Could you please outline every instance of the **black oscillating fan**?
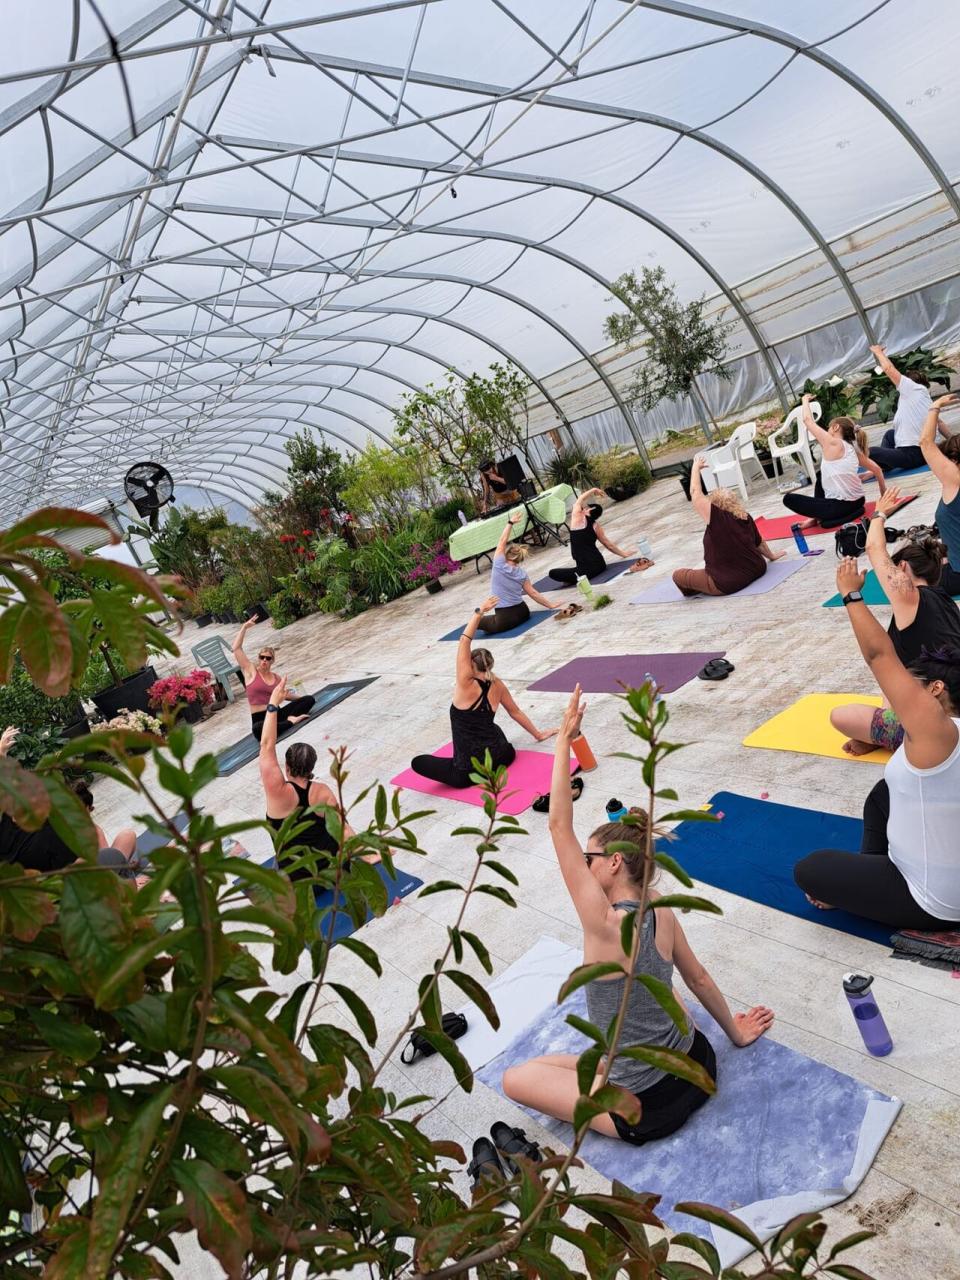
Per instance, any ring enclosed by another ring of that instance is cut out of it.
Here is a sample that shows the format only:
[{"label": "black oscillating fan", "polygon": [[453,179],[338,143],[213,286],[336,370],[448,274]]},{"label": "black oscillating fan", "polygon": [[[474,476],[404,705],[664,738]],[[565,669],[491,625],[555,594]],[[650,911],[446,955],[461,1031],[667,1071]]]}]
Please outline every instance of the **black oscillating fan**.
[{"label": "black oscillating fan", "polygon": [[152,461],[135,464],[128,470],[124,479],[124,488],[126,496],[134,505],[140,517],[148,519],[151,529],[156,530],[158,526],[159,511],[161,507],[174,500],[174,484],[172,476],[163,465]]}]

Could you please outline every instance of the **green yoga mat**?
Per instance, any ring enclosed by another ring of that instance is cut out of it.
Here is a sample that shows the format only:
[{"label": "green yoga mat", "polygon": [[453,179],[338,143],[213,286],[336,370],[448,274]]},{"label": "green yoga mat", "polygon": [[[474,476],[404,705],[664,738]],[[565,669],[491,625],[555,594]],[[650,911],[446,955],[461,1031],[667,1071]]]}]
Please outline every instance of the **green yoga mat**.
[{"label": "green yoga mat", "polygon": [[[870,605],[889,605],[889,600],[875,572],[871,569],[867,573],[862,591],[864,602]],[[823,607],[836,608],[842,605],[841,595],[838,593],[823,602]],[[953,599],[960,601],[960,596],[954,596]]]}]

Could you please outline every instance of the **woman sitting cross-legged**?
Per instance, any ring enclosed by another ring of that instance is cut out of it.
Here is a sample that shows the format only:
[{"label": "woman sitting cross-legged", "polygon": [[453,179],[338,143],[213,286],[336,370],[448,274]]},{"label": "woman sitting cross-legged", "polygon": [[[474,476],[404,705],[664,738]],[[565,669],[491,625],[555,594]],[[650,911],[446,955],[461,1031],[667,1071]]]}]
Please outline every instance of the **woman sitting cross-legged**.
[{"label": "woman sitting cross-legged", "polygon": [[762,538],[753,519],[743,507],[738,494],[733,490],[725,488],[716,489],[709,494],[704,492],[701,474],[707,463],[703,453],[694,458],[691,479],[691,502],[706,524],[703,542],[705,565],[703,569],[677,569],[672,576],[675,584],[686,597],[701,594],[717,596],[735,593],[765,574],[767,562],[785,558],[786,551],[773,552]]},{"label": "woman sitting cross-legged", "polygon": [[885,483],[882,468],[862,450],[855,422],[849,417],[834,418],[825,430],[815,422],[809,408],[811,396],[806,393],[802,398],[802,421],[807,432],[819,442],[822,452],[822,461],[813,496],[792,492],[784,496],[783,503],[788,509],[808,518],[801,525],[805,528],[817,525],[824,528],[832,528],[862,517],[865,507],[865,494],[859,472],[861,466],[872,472],[878,480],[880,494],[884,493]]},{"label": "woman sitting cross-legged", "polygon": [[949,436],[942,445],[937,445],[936,438],[940,426],[939,415],[944,408],[960,406],[960,396],[949,394],[934,401],[922,428],[919,444],[924,459],[941,485],[941,497],[936,510],[934,519],[947,548],[948,561],[943,567],[941,585],[950,596],[960,595],[960,433]]},{"label": "woman sitting cross-legged", "polygon": [[[251,712],[251,730],[255,738],[259,741],[263,730],[267,705],[275,701],[274,694],[280,679],[273,666],[276,657],[274,648],[269,645],[260,645],[256,667],[244,653],[243,644],[248,630],[255,625],[255,620],[248,620],[242,626],[233,643],[232,652],[243,673],[245,692]],[[278,736],[291,726],[309,718],[309,714],[314,705],[314,698],[310,695],[295,697],[289,693],[285,693],[286,706],[280,707],[278,714]]]},{"label": "woman sitting cross-legged", "polygon": [[[549,570],[549,576],[558,582],[573,585],[581,575],[591,579],[604,572],[607,566],[597,546],[598,541],[621,560],[629,559],[631,555],[610,540],[599,523],[603,510],[599,503],[586,501],[593,495],[605,496],[603,490],[595,487],[584,492],[576,500],[569,515],[570,547],[575,563],[573,567],[559,567]],[[653,562],[645,557],[639,557],[628,571],[633,573],[650,567]]]},{"label": "woman sitting cross-legged", "polygon": [[[302,742],[292,744],[285,752],[285,770],[281,770],[276,751],[279,707],[286,695],[286,678],[282,676],[274,687],[273,700],[267,707],[260,741],[259,766],[266,804],[266,821],[277,832],[292,813],[308,823],[307,829],[295,838],[295,846],[305,846],[319,854],[314,867],[296,864],[289,873],[292,880],[315,878],[316,871],[324,869],[334,860],[339,849],[339,841],[330,833],[323,814],[307,812],[317,806],[328,806],[338,811],[343,819],[336,797],[328,785],[312,780],[318,753],[312,745]],[[281,852],[277,861],[281,869],[300,862],[303,854],[287,855]],[[355,833],[344,820],[343,829],[345,839]],[[378,855],[372,855],[365,860],[379,861]]]},{"label": "woman sitting cross-legged", "polygon": [[816,907],[841,909],[897,929],[936,930],[956,928],[960,919],[960,734],[960,649],[922,653],[911,673],[897,655],[892,640],[859,596],[865,579],[853,559],[845,559],[838,568],[837,581],[859,648],[904,730],[904,740],[887,763],[882,780],[871,790],[864,808],[864,828],[860,853],[823,849],[810,854],[794,867],[794,880]]},{"label": "woman sitting cross-legged", "polygon": [[450,713],[453,747],[453,758],[428,755],[415,756],[410,765],[414,772],[450,787],[461,789],[471,786],[472,758],[483,760],[485,752],[489,750],[494,766],[508,766],[516,758],[516,751],[494,719],[500,706],[539,743],[550,738],[557,730],[539,731],[517,705],[509,691],[500,679],[491,675],[494,662],[492,654],[486,648],[470,649],[483,616],[496,605],[496,597],[490,597],[475,610],[458,642],[456,660],[456,676]]},{"label": "woman sitting cross-legged", "polygon": [[530,609],[523,597],[528,596],[548,610],[554,611],[559,607],[535,589],[522,565],[527,555],[527,548],[510,542],[514,527],[526,514],[520,509],[509,516],[495,550],[490,583],[491,596],[496,598],[497,608],[488,616],[482,616],[479,629],[489,634],[511,630],[531,618]]},{"label": "woman sitting cross-legged", "polygon": [[[929,538],[920,543],[908,541],[891,556],[887,549],[884,522],[901,501],[900,491],[892,486],[880,499],[869,526],[866,548],[872,566],[891,603],[893,616],[888,629],[895,653],[903,665],[910,667],[924,650],[934,650],[944,646],[960,649],[960,609],[939,584],[946,548],[937,538]],[[903,739],[903,729],[894,711],[886,704],[878,708],[862,704],[847,704],[834,709],[830,716],[832,726],[848,737],[843,749],[853,755],[863,754],[880,747],[895,751]]]},{"label": "woman sitting cross-legged", "polygon": [[[638,907],[646,870],[643,826],[609,823],[594,830],[584,851],[574,831],[568,773],[571,741],[578,735],[584,710],[578,686],[571,698],[557,737],[550,807],[550,829],[561,872],[584,931],[583,963],[625,962],[620,933],[625,913]],[[653,908],[644,913],[636,974],[650,974],[671,987],[675,965],[687,986],[738,1048],[751,1044],[773,1024],[773,1013],[762,1005],[734,1015],[717,986],[693,952],[673,911]],[[591,1129],[636,1145],[674,1133],[710,1096],[697,1086],[633,1058],[617,1056],[608,1079],[638,1097],[642,1110],[638,1121],[630,1124],[617,1112],[600,1114],[591,1121]],[[575,1055],[546,1055],[506,1069],[503,1078],[503,1091],[514,1101],[560,1119],[571,1120],[580,1092]],[[632,978],[620,1046],[655,1045],[686,1053],[716,1079],[716,1057],[708,1039],[688,1020],[688,1031],[682,1034],[647,989]],[[592,980],[586,988],[588,1019],[604,1032],[620,1006],[626,974]],[[608,852],[608,846],[626,840],[639,846],[637,852]]]}]

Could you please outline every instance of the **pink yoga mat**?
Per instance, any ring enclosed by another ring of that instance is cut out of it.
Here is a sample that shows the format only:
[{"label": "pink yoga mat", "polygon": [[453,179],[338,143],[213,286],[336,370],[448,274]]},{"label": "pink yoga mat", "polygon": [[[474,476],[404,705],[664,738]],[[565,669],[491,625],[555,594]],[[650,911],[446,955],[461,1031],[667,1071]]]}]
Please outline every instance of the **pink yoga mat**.
[{"label": "pink yoga mat", "polygon": [[572,660],[529,686],[531,690],[558,692],[572,692],[578,682],[584,693],[623,693],[623,686],[638,687],[643,683],[647,672],[652,675],[661,692],[668,693],[677,689],[695,677],[709,660],[723,656],[725,651],[611,655],[603,657],[583,657]]},{"label": "pink yoga mat", "polygon": [[[792,537],[791,524],[804,522],[805,517],[795,514],[786,516],[773,518],[758,517],[755,522],[761,537],[766,541],[787,539]],[[815,525],[802,531],[806,537],[835,533],[837,528],[825,528]],[[898,505],[897,510],[915,500],[918,495],[909,495]],[[869,518],[875,509],[875,503],[867,502],[864,515]]]},{"label": "pink yoga mat", "polygon": [[[508,788],[498,807],[498,813],[515,816],[525,811],[538,795],[548,793],[550,788],[554,756],[552,752],[543,752],[523,750],[517,752],[515,761],[508,768]],[[484,793],[479,787],[453,788],[421,776],[408,768],[391,779],[391,785],[408,789],[432,796],[440,796],[480,807],[483,803]],[[452,743],[447,743],[433,754],[450,759],[453,753]],[[571,757],[570,766],[571,773],[576,769],[576,760]]]}]

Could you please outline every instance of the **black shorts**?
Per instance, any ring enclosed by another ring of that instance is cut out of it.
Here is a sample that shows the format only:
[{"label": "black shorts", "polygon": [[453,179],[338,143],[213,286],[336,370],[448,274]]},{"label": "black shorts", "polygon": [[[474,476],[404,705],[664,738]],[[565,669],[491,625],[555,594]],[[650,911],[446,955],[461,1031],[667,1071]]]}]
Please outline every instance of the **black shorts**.
[{"label": "black shorts", "polygon": [[[633,1145],[638,1145],[670,1135],[682,1126],[711,1096],[695,1085],[677,1076],[666,1075],[663,1079],[636,1095],[643,1107],[640,1122],[634,1125],[628,1124],[619,1114],[611,1113],[619,1138]],[[688,1056],[704,1068],[715,1081],[717,1073],[716,1056],[708,1039],[697,1029]]]}]

